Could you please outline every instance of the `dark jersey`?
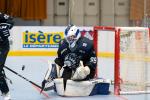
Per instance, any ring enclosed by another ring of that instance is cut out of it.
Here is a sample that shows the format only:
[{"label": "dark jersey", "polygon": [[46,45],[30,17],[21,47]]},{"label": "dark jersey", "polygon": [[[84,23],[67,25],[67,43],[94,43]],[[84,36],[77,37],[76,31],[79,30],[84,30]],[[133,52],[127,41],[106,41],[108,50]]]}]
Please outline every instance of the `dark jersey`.
[{"label": "dark jersey", "polygon": [[9,43],[8,38],[10,36],[9,31],[13,26],[14,25],[13,18],[6,14],[4,14],[0,12],[0,46],[2,47],[7,45],[8,46],[9,45],[8,41]]},{"label": "dark jersey", "polygon": [[55,59],[55,61],[58,65],[62,67],[64,64],[64,60],[67,54],[71,53],[75,53],[78,57],[79,59],[83,61],[84,66],[89,66],[89,67],[91,71],[90,76],[89,74],[88,78],[93,78],[95,74],[95,71],[97,63],[97,59],[95,51],[93,45],[93,41],[88,39],[89,38],[84,37],[80,37],[78,41],[76,43],[75,47],[71,49],[70,50],[68,42],[64,39],[59,43],[58,54],[58,58]]}]

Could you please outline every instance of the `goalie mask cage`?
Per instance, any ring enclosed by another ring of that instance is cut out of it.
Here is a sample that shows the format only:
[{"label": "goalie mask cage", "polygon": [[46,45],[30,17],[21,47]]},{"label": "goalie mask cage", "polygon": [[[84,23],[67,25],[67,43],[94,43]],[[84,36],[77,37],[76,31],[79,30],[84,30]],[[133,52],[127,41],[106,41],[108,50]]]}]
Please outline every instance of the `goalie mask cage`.
[{"label": "goalie mask cage", "polygon": [[[121,94],[129,94],[146,93],[150,93],[150,43],[149,28],[139,27],[103,27],[98,26],[94,27],[94,34],[97,34],[97,40],[96,44],[98,49],[97,51],[101,54],[101,51],[99,47],[100,46],[105,44],[99,42],[100,33],[104,34],[107,33],[107,35],[110,31],[114,33],[113,37],[111,38],[114,38],[114,49],[114,56],[113,54],[114,62],[114,66],[113,64],[114,72],[114,80],[113,78],[114,86],[114,94],[118,95]],[[101,73],[101,69],[100,68],[99,73]],[[102,65],[97,65],[100,66],[104,66]]]}]

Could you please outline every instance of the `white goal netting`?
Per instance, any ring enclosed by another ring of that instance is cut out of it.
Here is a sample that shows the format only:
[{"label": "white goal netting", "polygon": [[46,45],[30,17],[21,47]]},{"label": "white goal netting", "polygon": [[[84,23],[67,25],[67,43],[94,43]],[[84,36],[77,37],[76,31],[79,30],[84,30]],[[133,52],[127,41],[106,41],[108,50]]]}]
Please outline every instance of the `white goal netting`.
[{"label": "white goal netting", "polygon": [[139,28],[134,27],[130,28],[120,28],[120,65],[120,93],[140,93],[149,92],[150,74],[150,62],[149,55],[150,57],[149,44],[149,29],[147,28]]},{"label": "white goal netting", "polygon": [[105,27],[97,26],[94,31],[98,38],[97,40],[97,44],[99,61],[97,62],[101,63],[98,66],[99,70],[99,77],[110,78],[114,83],[114,92],[115,94],[119,94],[142,93],[146,93],[150,92],[150,35],[149,28],[139,27]]}]

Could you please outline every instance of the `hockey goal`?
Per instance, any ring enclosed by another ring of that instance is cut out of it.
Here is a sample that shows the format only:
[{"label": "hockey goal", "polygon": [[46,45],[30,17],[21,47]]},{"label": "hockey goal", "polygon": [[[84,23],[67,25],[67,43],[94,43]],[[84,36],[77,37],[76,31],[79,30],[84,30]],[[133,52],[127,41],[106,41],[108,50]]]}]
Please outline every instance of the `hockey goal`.
[{"label": "hockey goal", "polygon": [[[96,38],[97,42],[96,42],[99,59],[98,67],[100,67],[99,72],[99,77],[103,76],[102,72],[108,73],[107,74],[104,78],[108,76],[112,77],[112,71],[114,77],[109,79],[113,80],[114,84],[114,94],[127,94],[146,93],[150,93],[150,46],[149,48],[150,44],[149,28],[137,27],[102,27],[98,26],[94,27],[94,33],[97,37]],[[114,63],[110,65],[113,68],[104,68],[108,71],[103,71],[103,68],[109,66],[109,63]],[[107,64],[106,59],[103,59],[103,57],[107,58],[107,61],[110,60]],[[103,61],[105,62],[101,63],[99,63]],[[111,75],[108,74],[110,73]]]}]

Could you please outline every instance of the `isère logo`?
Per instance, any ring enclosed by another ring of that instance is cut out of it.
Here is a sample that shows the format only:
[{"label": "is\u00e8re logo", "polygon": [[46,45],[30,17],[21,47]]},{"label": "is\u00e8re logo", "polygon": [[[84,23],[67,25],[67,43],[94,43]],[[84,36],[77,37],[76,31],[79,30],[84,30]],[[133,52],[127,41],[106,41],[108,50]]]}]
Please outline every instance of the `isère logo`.
[{"label": "is\u00e8re logo", "polygon": [[64,38],[63,32],[44,32],[40,31],[36,32],[25,31],[24,33],[23,31],[23,48],[58,48],[58,44],[62,38]]}]

